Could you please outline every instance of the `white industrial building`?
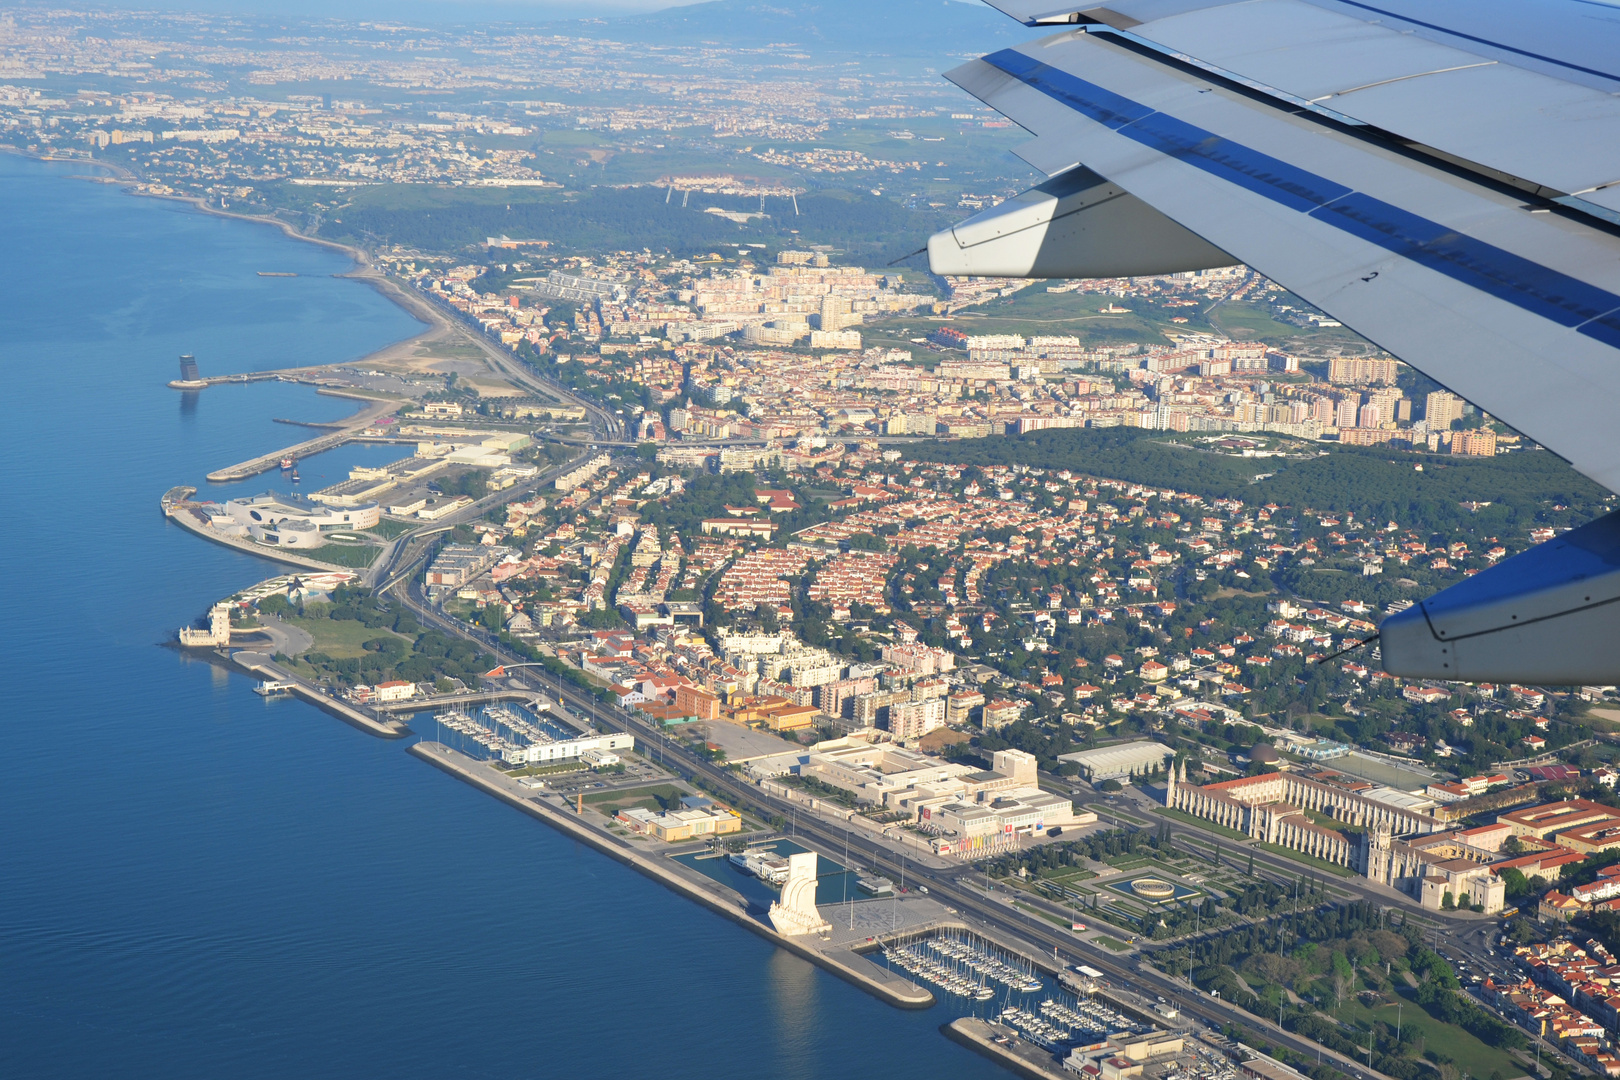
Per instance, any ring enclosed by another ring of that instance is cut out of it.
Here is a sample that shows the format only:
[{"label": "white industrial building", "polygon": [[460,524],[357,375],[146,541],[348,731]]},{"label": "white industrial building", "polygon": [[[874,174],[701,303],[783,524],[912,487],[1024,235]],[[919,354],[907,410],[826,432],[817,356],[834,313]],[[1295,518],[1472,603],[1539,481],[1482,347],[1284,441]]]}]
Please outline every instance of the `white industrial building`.
[{"label": "white industrial building", "polygon": [[535,743],[508,753],[505,758],[509,763],[542,764],[584,757],[588,754],[594,755],[593,764],[611,764],[607,758],[617,761],[619,756],[612,751],[633,750],[635,737],[626,733],[609,733],[570,740],[545,743]]},{"label": "white industrial building", "polygon": [[375,503],[349,507],[320,506],[272,493],[230,501],[221,504],[203,504],[200,508],[212,527],[225,535],[250,538],[261,543],[287,547],[315,548],[326,543],[323,534],[336,531],[368,529],[380,522],[380,507]]},{"label": "white industrial building", "polygon": [[1160,743],[1152,741],[1138,741],[1061,755],[1059,761],[1077,763],[1084,778],[1092,782],[1113,779],[1127,779],[1134,776],[1148,774],[1164,768],[1166,761],[1174,758],[1174,751]]}]

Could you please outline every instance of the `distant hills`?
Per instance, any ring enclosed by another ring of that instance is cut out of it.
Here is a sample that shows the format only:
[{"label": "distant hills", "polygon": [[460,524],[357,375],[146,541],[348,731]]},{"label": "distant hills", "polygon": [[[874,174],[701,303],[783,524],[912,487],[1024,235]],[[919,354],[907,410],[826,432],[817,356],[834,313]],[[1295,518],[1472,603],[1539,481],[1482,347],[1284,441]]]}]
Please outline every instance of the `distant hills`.
[{"label": "distant hills", "polygon": [[1035,34],[984,4],[944,0],[811,0],[801,3],[766,0],[713,0],[644,14],[624,14],[606,18],[549,22],[548,28],[570,36],[599,37],[629,43],[690,46],[708,43],[753,48],[790,44],[812,54],[858,53],[870,56],[938,56],[943,63],[968,54],[977,55],[1028,39]]}]

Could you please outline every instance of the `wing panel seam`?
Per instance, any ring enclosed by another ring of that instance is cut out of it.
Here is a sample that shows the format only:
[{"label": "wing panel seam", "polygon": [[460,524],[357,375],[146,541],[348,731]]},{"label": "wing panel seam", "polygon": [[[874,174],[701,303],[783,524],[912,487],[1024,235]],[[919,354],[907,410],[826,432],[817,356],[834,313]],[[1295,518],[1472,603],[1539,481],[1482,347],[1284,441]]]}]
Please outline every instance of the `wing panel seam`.
[{"label": "wing panel seam", "polygon": [[1356,8],[1446,34],[1482,45],[1616,82],[1620,82],[1620,75],[1588,67],[1457,30],[1439,24],[1417,19],[1355,0],[1337,0],[1347,6]]},{"label": "wing panel seam", "polygon": [[1009,48],[983,58],[987,63],[1105,127],[1140,144],[1309,217],[1528,312],[1616,348],[1620,348],[1620,297],[1583,281],[1211,132]]}]

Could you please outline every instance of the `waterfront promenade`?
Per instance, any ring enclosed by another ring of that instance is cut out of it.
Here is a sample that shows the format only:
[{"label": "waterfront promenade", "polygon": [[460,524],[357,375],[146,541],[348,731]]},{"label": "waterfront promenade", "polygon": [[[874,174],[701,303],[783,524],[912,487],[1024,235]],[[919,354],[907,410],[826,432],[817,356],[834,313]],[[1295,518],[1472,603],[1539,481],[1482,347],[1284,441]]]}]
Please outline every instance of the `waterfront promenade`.
[{"label": "waterfront promenade", "polygon": [[[902,1008],[928,1008],[936,1002],[932,993],[866,958],[855,950],[874,944],[877,933],[833,933],[825,939],[812,935],[792,937],[780,934],[741,894],[666,857],[640,848],[590,821],[595,812],[577,813],[558,796],[541,796],[471,758],[437,742],[415,742],[408,752],[481,790],[516,807],[718,913],[745,926],[783,948],[818,965],[892,1005]],[[906,922],[912,933],[945,926],[966,927],[953,919],[942,905],[923,897],[907,897]],[[837,905],[823,906],[823,917],[836,918]]]},{"label": "waterfront promenade", "polygon": [[233,653],[221,652],[217,654],[243,670],[267,682],[285,683],[292,694],[371,734],[388,739],[400,739],[412,734],[407,724],[390,719],[380,719],[333,697],[295,675],[287,672],[275,664],[272,655],[248,650],[239,650]]}]

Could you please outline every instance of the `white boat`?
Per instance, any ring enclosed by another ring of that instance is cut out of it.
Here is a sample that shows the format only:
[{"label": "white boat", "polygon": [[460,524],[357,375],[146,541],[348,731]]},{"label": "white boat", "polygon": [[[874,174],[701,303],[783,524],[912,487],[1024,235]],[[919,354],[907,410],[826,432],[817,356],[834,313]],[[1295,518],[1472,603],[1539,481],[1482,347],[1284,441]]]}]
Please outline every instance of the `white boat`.
[{"label": "white boat", "polygon": [[789,875],[789,861],[784,857],[771,852],[756,852],[747,854],[747,869],[755,876],[772,884],[780,885],[786,882]]}]

